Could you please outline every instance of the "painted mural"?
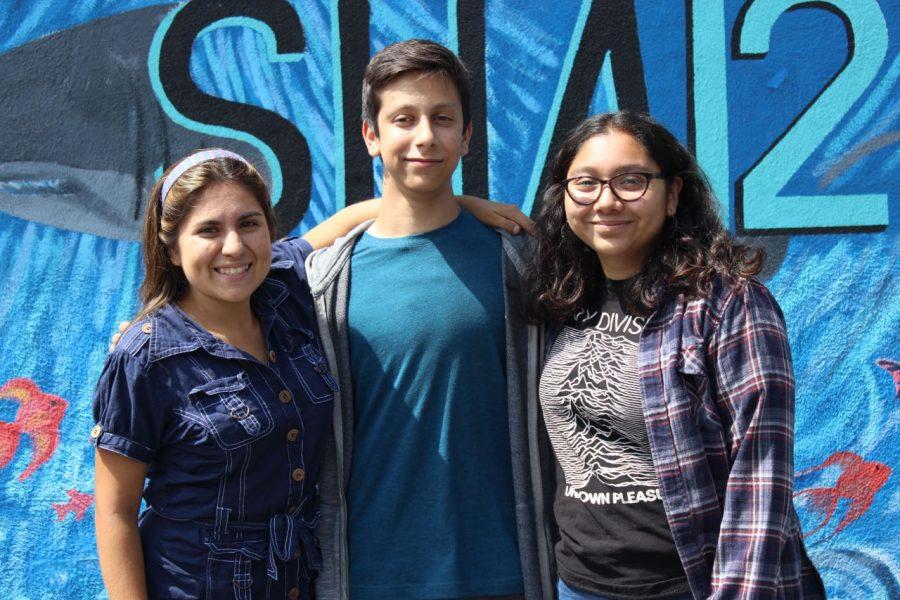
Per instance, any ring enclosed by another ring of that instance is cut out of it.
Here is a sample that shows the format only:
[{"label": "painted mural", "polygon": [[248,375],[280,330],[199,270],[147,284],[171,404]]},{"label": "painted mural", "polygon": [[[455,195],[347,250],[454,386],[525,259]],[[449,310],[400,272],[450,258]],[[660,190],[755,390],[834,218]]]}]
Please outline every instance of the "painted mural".
[{"label": "painted mural", "polygon": [[795,497],[810,552],[833,598],[900,599],[900,479],[900,244],[900,1],[891,0],[570,0],[555,3],[514,0],[285,0],[160,2],[147,0],[33,1],[0,6],[0,520],[0,595],[4,598],[103,598],[93,536],[91,397],[112,330],[135,312],[140,278],[139,221],[151,184],[163,167],[194,148],[217,145],[235,148],[262,166],[273,187],[281,234],[304,231],[342,206],[378,193],[379,165],[371,162],[360,139],[360,83],[367,58],[390,42],[412,37],[432,38],[456,49],[472,70],[475,137],[453,183],[459,190],[517,204],[534,212],[549,160],[565,132],[587,114],[619,108],[648,110],[694,148],[720,196],[722,214],[736,233],[766,247],[770,258],[765,277],[787,315],[797,377]]}]

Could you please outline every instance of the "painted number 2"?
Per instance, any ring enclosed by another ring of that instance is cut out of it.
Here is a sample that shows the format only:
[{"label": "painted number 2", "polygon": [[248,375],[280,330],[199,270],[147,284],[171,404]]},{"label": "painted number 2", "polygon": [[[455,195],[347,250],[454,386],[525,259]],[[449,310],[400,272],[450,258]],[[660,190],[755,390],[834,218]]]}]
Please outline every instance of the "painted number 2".
[{"label": "painted number 2", "polygon": [[[762,58],[768,53],[771,30],[780,15],[791,9],[809,7],[831,10],[843,20],[848,34],[848,59],[837,74],[753,166],[736,181],[737,220],[744,232],[883,228],[888,222],[888,200],[886,194],[792,196],[778,195],[811,154],[832,131],[873,81],[887,55],[888,35],[886,22],[876,0],[829,0],[825,2],[799,2],[795,0],[750,0],[736,26],[738,59]],[[854,42],[854,32],[862,33]]]}]

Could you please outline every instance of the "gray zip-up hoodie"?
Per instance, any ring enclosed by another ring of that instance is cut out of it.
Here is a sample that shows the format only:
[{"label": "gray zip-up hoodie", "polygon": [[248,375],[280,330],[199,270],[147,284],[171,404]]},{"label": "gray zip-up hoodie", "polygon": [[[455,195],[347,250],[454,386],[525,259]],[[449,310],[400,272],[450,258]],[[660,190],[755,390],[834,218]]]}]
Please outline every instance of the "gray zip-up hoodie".
[{"label": "gray zip-up hoodie", "polygon": [[[501,231],[503,253],[502,270],[504,285],[506,331],[506,355],[509,425],[519,551],[524,582],[525,599],[531,600],[555,598],[552,538],[548,529],[548,512],[553,510],[544,497],[540,467],[552,460],[544,436],[537,395],[540,354],[538,328],[521,322],[512,306],[526,263],[528,241],[525,236],[515,237]],[[373,221],[369,221],[356,228],[329,248],[314,252],[307,259],[306,268],[316,311],[319,332],[326,356],[339,385],[339,390],[335,395],[333,434],[326,443],[326,452],[319,479],[320,517],[318,528],[324,566],[316,584],[317,599],[322,600],[346,600],[349,596],[346,493],[353,454],[353,410],[347,313],[348,315],[350,257],[356,242]]]}]

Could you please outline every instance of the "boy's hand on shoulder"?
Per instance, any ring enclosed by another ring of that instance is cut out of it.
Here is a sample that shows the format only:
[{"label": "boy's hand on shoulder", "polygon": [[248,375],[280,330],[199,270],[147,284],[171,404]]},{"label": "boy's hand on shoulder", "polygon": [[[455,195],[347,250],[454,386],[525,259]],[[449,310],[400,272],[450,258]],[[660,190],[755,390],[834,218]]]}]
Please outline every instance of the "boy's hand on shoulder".
[{"label": "boy's hand on shoulder", "polygon": [[130,322],[124,321],[119,323],[118,327],[118,331],[112,335],[108,349],[108,352],[112,353],[120,339],[122,334],[124,333],[128,326]]},{"label": "boy's hand on shoulder", "polygon": [[513,234],[518,234],[523,230],[534,237],[535,233],[533,221],[527,216],[514,204],[502,203],[471,196],[457,196],[456,198],[460,205],[471,213],[480,221],[488,226],[501,228]]}]

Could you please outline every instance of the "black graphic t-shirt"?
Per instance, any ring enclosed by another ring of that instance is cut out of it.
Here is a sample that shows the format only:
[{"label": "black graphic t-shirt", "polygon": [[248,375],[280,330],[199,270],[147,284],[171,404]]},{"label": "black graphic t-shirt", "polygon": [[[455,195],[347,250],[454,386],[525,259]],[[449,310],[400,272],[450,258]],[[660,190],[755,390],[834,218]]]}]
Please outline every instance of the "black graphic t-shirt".
[{"label": "black graphic t-shirt", "polygon": [[623,282],[610,282],[604,303],[596,309],[582,310],[563,328],[550,351],[540,381],[540,398],[548,431],[557,459],[557,489],[554,510],[561,537],[555,549],[559,575],[568,585],[594,594],[618,598],[660,598],[689,591],[685,573],[677,554],[659,494],[644,418],[638,370],[638,344],[646,318],[627,314],[619,299]]}]

